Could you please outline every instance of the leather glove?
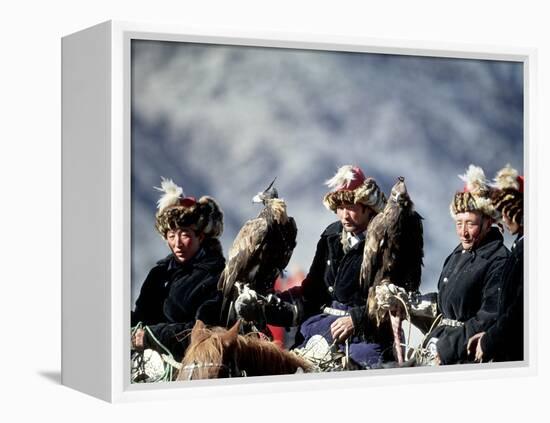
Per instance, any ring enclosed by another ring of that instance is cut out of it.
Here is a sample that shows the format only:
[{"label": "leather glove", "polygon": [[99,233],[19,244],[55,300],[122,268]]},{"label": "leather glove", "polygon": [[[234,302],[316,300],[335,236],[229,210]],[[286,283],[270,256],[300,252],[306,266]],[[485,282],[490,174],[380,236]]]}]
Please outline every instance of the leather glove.
[{"label": "leather glove", "polygon": [[298,326],[301,320],[302,314],[301,302],[297,300],[293,301],[285,301],[275,294],[269,294],[266,299],[266,303],[264,307],[265,316],[266,316],[267,323],[285,327]]},{"label": "leather glove", "polygon": [[237,316],[248,322],[258,321],[262,314],[262,307],[259,299],[257,295],[256,291],[248,288],[248,286],[244,286],[243,291],[236,299],[234,305]]}]

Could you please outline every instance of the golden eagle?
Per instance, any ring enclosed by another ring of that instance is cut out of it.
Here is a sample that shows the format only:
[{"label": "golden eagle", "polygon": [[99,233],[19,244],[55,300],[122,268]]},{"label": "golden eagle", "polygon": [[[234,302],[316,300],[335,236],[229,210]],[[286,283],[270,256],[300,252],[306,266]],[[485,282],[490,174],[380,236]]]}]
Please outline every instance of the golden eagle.
[{"label": "golden eagle", "polygon": [[287,214],[286,205],[283,199],[279,199],[273,180],[266,190],[256,195],[253,199],[253,203],[262,203],[264,207],[257,218],[247,221],[237,235],[229,251],[227,263],[218,283],[218,289],[222,291],[225,305],[226,299],[233,300],[238,292],[234,291],[235,284],[239,283],[239,291],[245,287],[255,290],[259,294],[265,296],[271,292],[276,279],[288,264],[296,244],[297,229],[295,220]]},{"label": "golden eagle", "polygon": [[418,291],[421,280],[421,270],[423,263],[423,234],[422,217],[414,210],[414,206],[409,196],[403,177],[399,177],[392,189],[390,197],[383,211],[374,217],[368,226],[360,275],[360,284],[364,292],[368,292],[368,309],[369,319],[376,321],[377,327],[390,310],[390,314],[398,362],[403,362],[400,338],[402,315],[399,298],[406,297],[407,293]]}]

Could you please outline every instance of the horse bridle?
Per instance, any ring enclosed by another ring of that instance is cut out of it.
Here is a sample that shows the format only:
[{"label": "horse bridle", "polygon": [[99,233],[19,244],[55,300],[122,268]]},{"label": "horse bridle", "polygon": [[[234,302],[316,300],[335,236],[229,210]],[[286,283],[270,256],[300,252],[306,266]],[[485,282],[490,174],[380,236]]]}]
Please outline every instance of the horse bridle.
[{"label": "horse bridle", "polygon": [[214,363],[203,363],[195,361],[194,360],[193,364],[187,365],[182,367],[180,371],[189,371],[189,375],[187,379],[188,380],[192,380],[193,375],[195,371],[195,370],[199,369],[212,368],[226,368],[228,369],[228,373],[231,374],[231,371],[229,367],[222,363],[218,364]]},{"label": "horse bridle", "polygon": [[194,361],[193,364],[187,365],[182,367],[180,371],[190,371],[187,380],[191,380],[195,370],[199,369],[212,368],[218,368],[227,370],[228,376],[229,378],[234,377],[239,377],[246,376],[246,372],[238,370],[237,362],[233,356],[232,365],[228,365],[223,363],[214,363],[210,362],[206,363]]}]

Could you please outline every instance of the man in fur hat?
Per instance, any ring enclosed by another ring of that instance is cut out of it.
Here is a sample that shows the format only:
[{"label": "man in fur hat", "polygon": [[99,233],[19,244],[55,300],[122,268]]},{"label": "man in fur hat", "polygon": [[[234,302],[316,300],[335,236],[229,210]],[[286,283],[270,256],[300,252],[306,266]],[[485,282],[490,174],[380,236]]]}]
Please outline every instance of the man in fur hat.
[{"label": "man in fur hat", "polygon": [[[223,213],[214,199],[204,196],[199,199],[184,196],[182,188],[170,181],[163,178],[161,188],[156,188],[163,193],[158,203],[155,226],[157,230],[166,242],[170,250],[170,254],[158,262],[149,273],[141,288],[131,319],[132,328],[140,322],[148,327],[152,335],[163,345],[170,350],[176,359],[181,359],[187,345],[186,336],[179,339],[176,335],[185,329],[191,329],[195,322],[197,312],[204,303],[216,296],[218,279],[225,265],[221,244],[218,239],[223,230]],[[156,348],[155,342],[147,336],[149,332],[139,328],[132,339],[133,347],[140,349],[146,347]]]},{"label": "man in fur hat", "polygon": [[495,207],[502,215],[504,225],[509,232],[517,237],[512,246],[511,254],[504,266],[502,284],[498,301],[498,316],[496,322],[485,331],[478,333],[469,339],[468,346],[469,353],[475,356],[475,361],[523,361],[524,342],[523,329],[524,318],[523,295],[523,241],[524,237],[523,224],[523,177],[518,175],[517,171],[508,165],[497,173],[495,180],[495,191],[492,197]]},{"label": "man in fur hat", "polygon": [[426,347],[435,354],[435,364],[451,364],[467,362],[467,341],[472,335],[485,330],[494,322],[496,316],[497,300],[503,266],[509,254],[503,243],[503,238],[499,230],[492,225],[499,220],[499,214],[490,198],[491,191],[481,168],[470,165],[466,174],[460,177],[466,182],[465,190],[456,193],[450,206],[451,214],[455,222],[456,232],[460,243],[445,261],[438,285],[438,307],[442,316],[438,325],[428,334]]},{"label": "man in fur hat", "polygon": [[366,230],[371,219],[384,208],[386,201],[385,196],[373,178],[367,178],[358,166],[347,165],[340,168],[334,177],[326,182],[331,191],[325,195],[323,202],[326,207],[337,215],[338,220],[327,227],[321,235],[309,273],[299,288],[299,295],[303,309],[302,324],[297,335],[297,344],[305,345],[308,339],[316,335],[322,335],[329,344],[350,340],[349,349],[350,357],[357,363],[364,367],[377,367],[381,364],[383,351],[392,344],[391,330],[384,339],[379,338],[377,332],[365,333],[366,300],[359,285],[359,275],[362,261]]},{"label": "man in fur hat", "polygon": [[[391,330],[385,331],[374,328],[365,332],[366,320],[366,298],[359,284],[359,278],[367,227],[373,217],[384,209],[386,198],[373,178],[367,178],[359,167],[350,165],[340,167],[333,178],[325,182],[332,190],[324,196],[323,202],[326,207],[337,215],[338,220],[327,227],[321,235],[308,275],[299,287],[295,287],[271,297],[270,301],[261,308],[267,323],[282,326],[299,326],[294,347],[303,348],[311,338],[315,343],[319,336],[323,337],[328,345],[337,344],[341,345],[348,339],[349,355],[355,363],[363,367],[379,367],[383,359],[383,352],[390,352],[385,358],[391,357],[393,338]],[[254,301],[240,306],[255,307]]]}]

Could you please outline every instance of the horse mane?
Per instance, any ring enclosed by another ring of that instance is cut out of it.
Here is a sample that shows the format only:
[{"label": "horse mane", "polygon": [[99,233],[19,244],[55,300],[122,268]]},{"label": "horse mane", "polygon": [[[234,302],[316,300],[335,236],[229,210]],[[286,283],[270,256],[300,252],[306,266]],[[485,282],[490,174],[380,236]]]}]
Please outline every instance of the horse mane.
[{"label": "horse mane", "polygon": [[305,371],[311,371],[313,367],[311,363],[294,353],[289,351],[283,350],[273,342],[258,338],[256,334],[251,333],[246,335],[238,335],[235,350],[235,354],[239,359],[241,368],[245,369],[250,376],[288,374],[295,373],[300,368]]},{"label": "horse mane", "polygon": [[192,377],[200,379],[218,377],[221,370],[230,366],[232,359],[238,369],[245,372],[247,376],[254,376],[288,374],[296,373],[299,368],[306,372],[312,370],[312,364],[295,353],[281,349],[273,342],[259,338],[255,333],[244,335],[237,334],[237,326],[229,330],[219,327],[208,328],[198,320],[191,334],[191,342],[182,361],[182,368],[176,380],[185,380],[189,373],[189,366],[198,365],[193,371]]}]

